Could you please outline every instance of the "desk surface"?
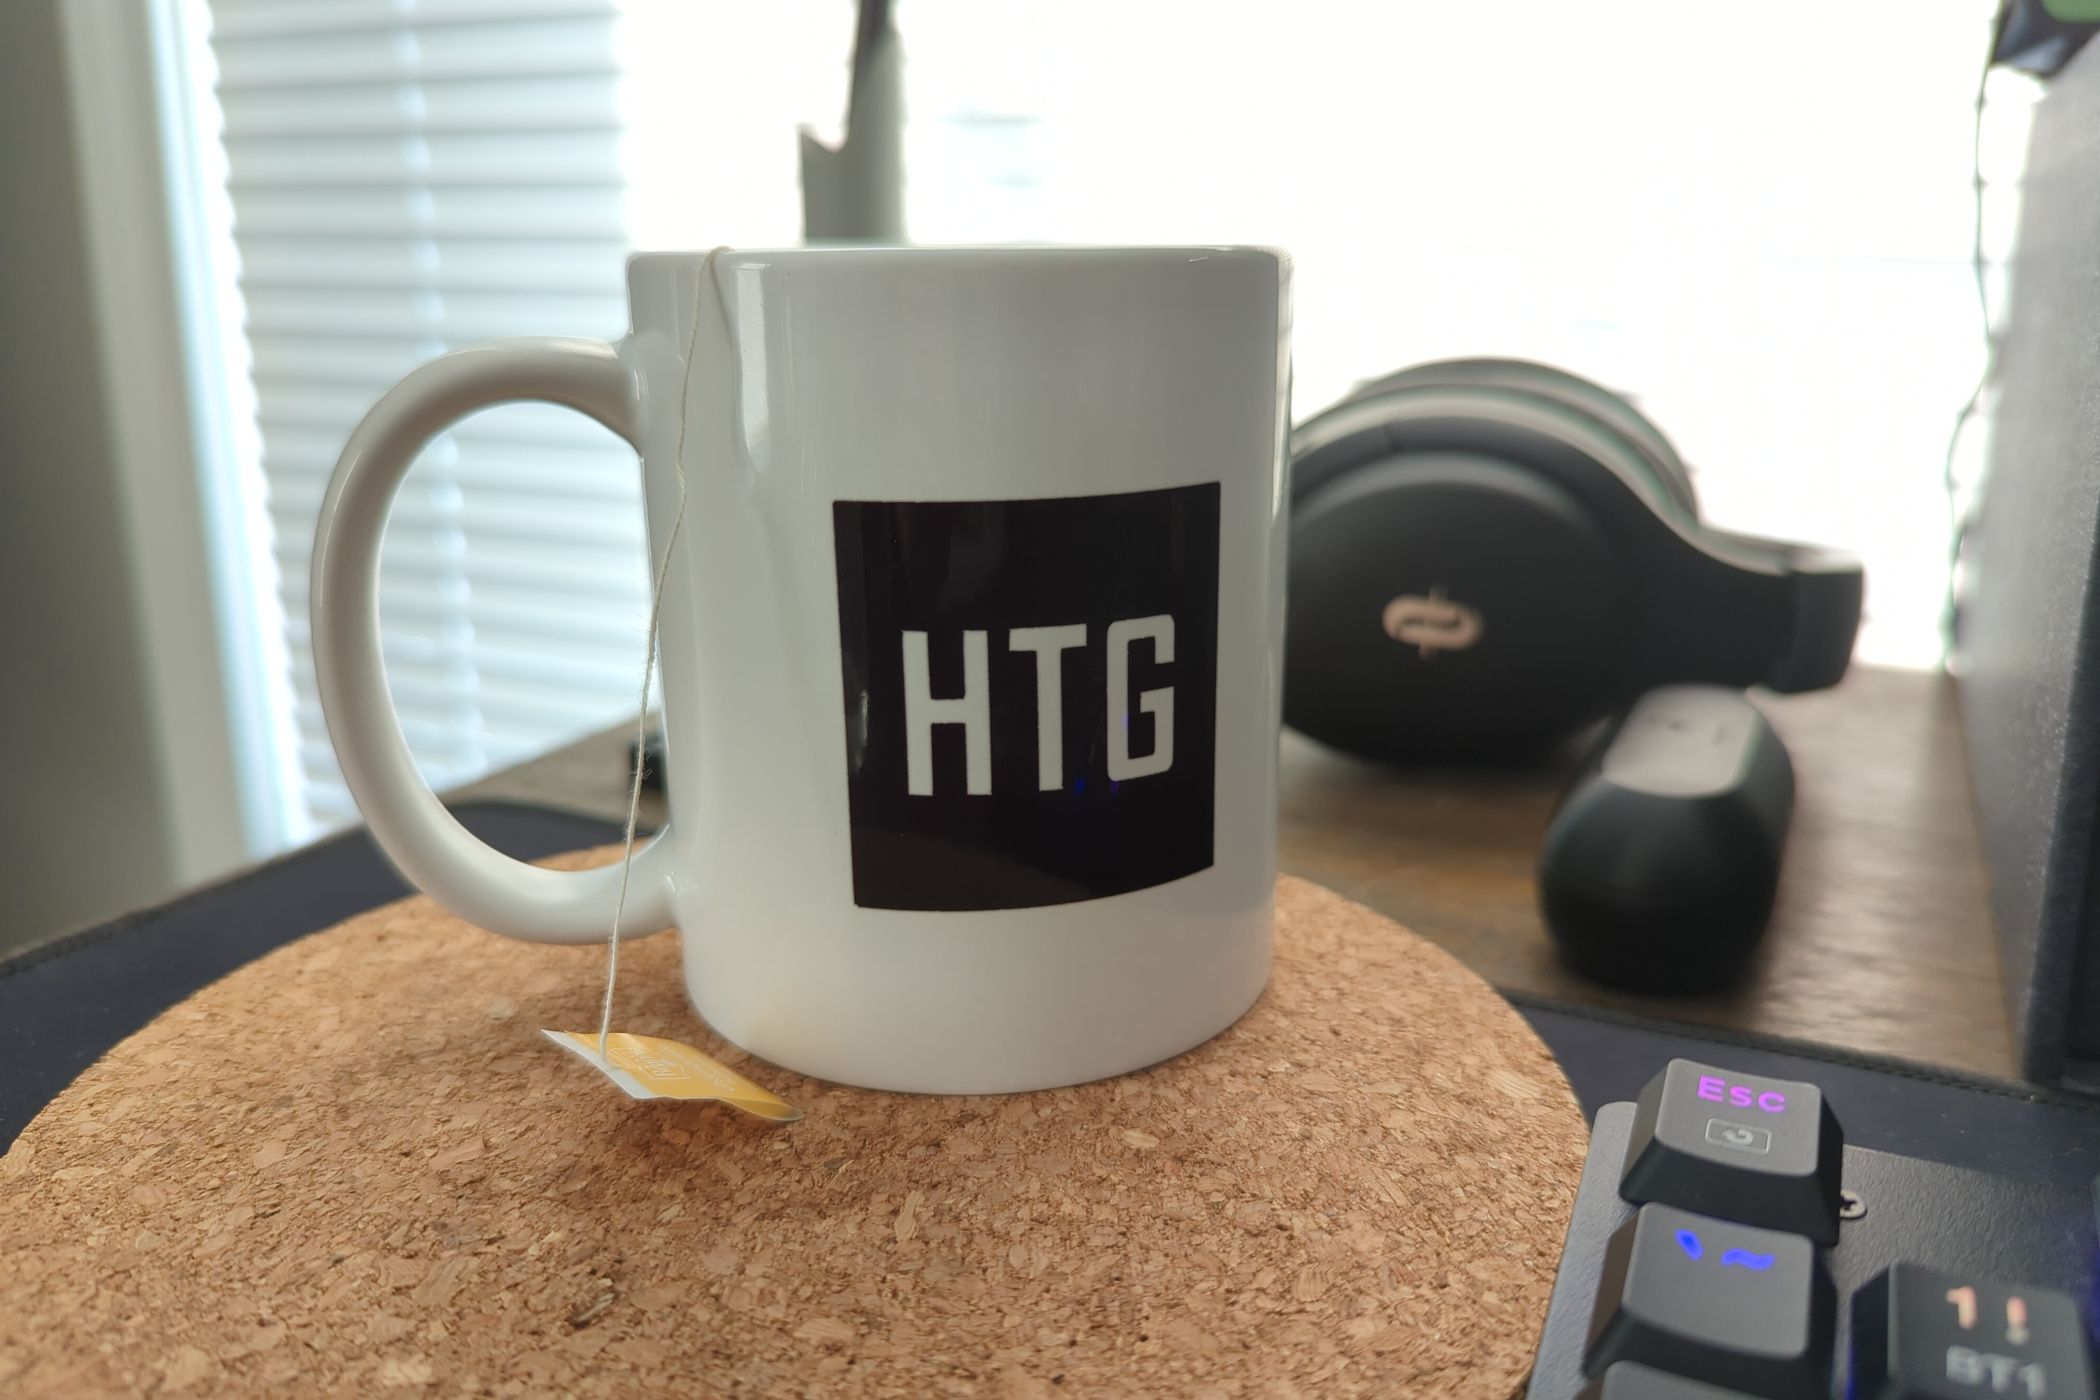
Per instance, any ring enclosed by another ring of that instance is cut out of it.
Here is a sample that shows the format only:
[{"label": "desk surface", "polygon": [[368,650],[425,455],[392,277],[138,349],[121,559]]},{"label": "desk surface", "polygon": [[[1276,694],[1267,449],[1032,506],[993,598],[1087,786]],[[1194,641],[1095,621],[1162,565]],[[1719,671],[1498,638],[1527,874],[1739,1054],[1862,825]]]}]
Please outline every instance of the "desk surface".
[{"label": "desk surface", "polygon": [[[1386,913],[1450,950],[1498,987],[1682,1021],[1783,1035],[2000,1076],[2014,1075],[2003,989],[1952,686],[1938,675],[1860,668],[1835,691],[1763,701],[1795,760],[1798,794],[1774,923],[1750,977],[1730,992],[1691,998],[1638,997],[1597,987],[1560,967],[1542,931],[1534,902],[1532,861],[1565,773],[1394,772],[1367,766],[1286,732],[1282,752],[1281,866]],[[457,796],[533,801],[620,819],[625,815],[625,749],[633,730],[623,725],[477,783]]]}]

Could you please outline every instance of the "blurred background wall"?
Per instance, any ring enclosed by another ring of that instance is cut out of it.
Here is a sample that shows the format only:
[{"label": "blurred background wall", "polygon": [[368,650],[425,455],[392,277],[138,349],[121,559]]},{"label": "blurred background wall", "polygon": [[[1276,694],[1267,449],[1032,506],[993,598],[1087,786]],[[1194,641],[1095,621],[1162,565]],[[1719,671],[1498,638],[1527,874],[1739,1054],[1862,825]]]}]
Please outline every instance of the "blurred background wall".
[{"label": "blurred background wall", "polygon": [[0,920],[0,951],[32,935],[111,914],[161,894],[176,876],[131,557],[127,545],[121,472],[107,415],[101,338],[123,332],[90,316],[88,226],[70,110],[58,0],[16,0],[0,8],[0,130],[7,131],[5,237],[0,243],[0,481],[0,657],[0,866],[10,877]]}]

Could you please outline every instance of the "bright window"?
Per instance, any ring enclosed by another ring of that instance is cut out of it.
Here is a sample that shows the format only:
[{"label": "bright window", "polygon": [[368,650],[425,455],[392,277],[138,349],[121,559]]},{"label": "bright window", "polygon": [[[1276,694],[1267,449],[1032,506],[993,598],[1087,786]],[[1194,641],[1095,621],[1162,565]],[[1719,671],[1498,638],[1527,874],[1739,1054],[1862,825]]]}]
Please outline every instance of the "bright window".
[{"label": "bright window", "polygon": [[[1637,398],[1692,461],[1709,518],[1729,528],[1826,541],[1864,554],[1870,576],[1866,660],[1933,664],[1947,557],[1946,439],[1982,363],[1971,271],[1970,122],[1991,4],[1785,3],[1719,9],[1668,0],[1367,5],[896,0],[908,67],[907,220],[918,241],[1262,241],[1295,254],[1297,410],[1310,412],[1360,378],[1451,354],[1528,355],[1586,373]],[[222,189],[219,281],[239,336],[224,375],[246,483],[278,586],[253,607],[255,677],[280,718],[286,842],[352,818],[314,698],[305,624],[307,551],[326,474],[357,416],[402,372],[446,348],[513,333],[617,336],[625,326],[621,261],[631,248],[797,241],[796,125],[837,133],[853,17],[847,0],[738,4],[700,0],[192,0],[205,169]],[[397,507],[384,550],[382,620],[389,675],[413,749],[434,784],[457,782],[617,720],[634,701],[646,604],[637,472],[626,446],[561,410],[513,407],[478,415],[425,453]],[[2009,191],[2022,136],[2014,101],[1987,132],[1985,172]]]}]

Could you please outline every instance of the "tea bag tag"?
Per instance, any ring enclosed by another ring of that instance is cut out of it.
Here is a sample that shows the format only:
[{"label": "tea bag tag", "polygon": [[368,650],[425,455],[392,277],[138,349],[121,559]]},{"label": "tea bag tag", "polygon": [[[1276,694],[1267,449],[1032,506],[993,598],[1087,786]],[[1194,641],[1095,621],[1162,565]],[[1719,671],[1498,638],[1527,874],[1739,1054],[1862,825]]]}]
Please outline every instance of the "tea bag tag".
[{"label": "tea bag tag", "polygon": [[607,1034],[602,1055],[598,1035],[593,1033],[542,1029],[543,1036],[592,1065],[634,1100],[665,1099],[692,1101],[718,1101],[772,1122],[790,1123],[803,1117],[797,1108],[689,1045],[660,1038],[621,1033]]}]

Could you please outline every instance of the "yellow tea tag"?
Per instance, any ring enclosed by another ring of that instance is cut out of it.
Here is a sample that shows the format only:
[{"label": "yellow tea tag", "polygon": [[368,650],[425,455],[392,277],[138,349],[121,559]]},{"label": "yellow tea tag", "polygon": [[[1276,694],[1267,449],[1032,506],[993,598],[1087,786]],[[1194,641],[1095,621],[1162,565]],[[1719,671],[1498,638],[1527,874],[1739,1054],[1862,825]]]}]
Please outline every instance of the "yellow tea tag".
[{"label": "yellow tea tag", "polygon": [[773,1122],[794,1122],[803,1116],[798,1109],[690,1046],[659,1038],[613,1032],[606,1039],[606,1052],[601,1056],[596,1034],[542,1029],[542,1035],[596,1067],[633,1099],[716,1100]]}]

